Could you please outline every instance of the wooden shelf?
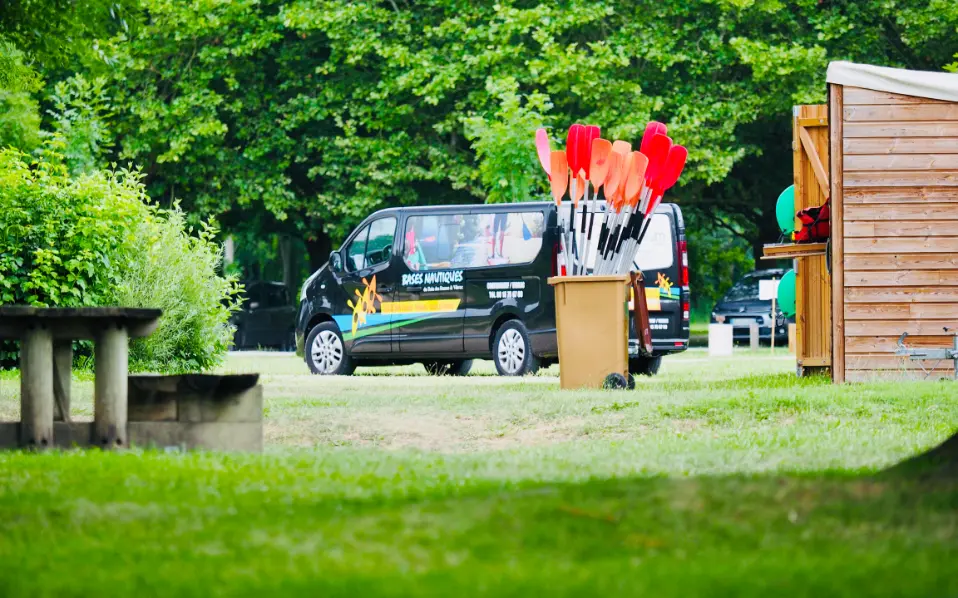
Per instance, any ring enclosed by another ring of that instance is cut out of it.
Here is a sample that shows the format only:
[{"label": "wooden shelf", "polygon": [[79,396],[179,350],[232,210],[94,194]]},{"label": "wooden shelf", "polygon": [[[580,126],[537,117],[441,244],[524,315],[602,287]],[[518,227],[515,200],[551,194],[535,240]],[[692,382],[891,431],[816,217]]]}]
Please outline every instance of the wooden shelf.
[{"label": "wooden shelf", "polygon": [[805,243],[799,244],[793,243],[764,245],[762,259],[787,259],[820,255],[825,255],[826,251],[826,243]]}]

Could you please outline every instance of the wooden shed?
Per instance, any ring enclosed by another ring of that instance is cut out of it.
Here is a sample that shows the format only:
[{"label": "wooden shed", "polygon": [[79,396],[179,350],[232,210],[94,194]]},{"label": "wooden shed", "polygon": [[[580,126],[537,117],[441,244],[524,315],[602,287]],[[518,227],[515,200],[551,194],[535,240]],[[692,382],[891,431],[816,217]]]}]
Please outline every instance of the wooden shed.
[{"label": "wooden shed", "polygon": [[958,74],[910,71],[838,62],[829,65],[829,160],[831,213],[832,375],[835,382],[868,380],[883,377],[925,377],[924,367],[934,377],[953,376],[953,361],[913,362],[895,354],[898,337],[907,332],[910,347],[953,347],[954,334],[944,328],[958,328]]}]

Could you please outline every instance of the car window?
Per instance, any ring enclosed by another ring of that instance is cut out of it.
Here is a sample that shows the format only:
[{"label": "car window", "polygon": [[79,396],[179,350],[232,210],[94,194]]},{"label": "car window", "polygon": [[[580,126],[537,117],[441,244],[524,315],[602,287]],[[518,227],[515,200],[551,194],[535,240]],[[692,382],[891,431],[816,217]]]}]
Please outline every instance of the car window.
[{"label": "car window", "polygon": [[377,220],[371,223],[369,235],[365,252],[366,260],[366,267],[372,267],[384,263],[388,261],[392,252],[396,227],[396,219],[392,217]]},{"label": "car window", "polygon": [[545,215],[541,212],[503,212],[498,213],[434,215],[412,216],[407,220],[403,244],[403,259],[411,270],[424,270],[448,268],[472,268],[529,263],[540,253],[545,227]]},{"label": "car window", "polygon": [[265,287],[266,293],[265,307],[282,307],[289,304],[285,287],[278,285],[269,285]]},{"label": "car window", "polygon": [[366,265],[365,257],[367,240],[369,233],[369,227],[367,224],[356,236],[349,244],[346,251],[346,270],[351,272],[364,269]]},{"label": "car window", "polygon": [[242,297],[242,309],[249,310],[252,303],[257,303],[257,308],[261,302],[261,284],[251,283],[244,284],[244,289]]}]

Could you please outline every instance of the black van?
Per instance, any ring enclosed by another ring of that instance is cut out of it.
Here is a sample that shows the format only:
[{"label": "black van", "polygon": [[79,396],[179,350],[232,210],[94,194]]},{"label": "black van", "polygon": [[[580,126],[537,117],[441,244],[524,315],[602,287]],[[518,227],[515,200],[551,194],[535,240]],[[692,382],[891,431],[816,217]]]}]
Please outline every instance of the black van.
[{"label": "black van", "polygon": [[[395,208],[382,210],[368,217],[303,285],[296,327],[297,348],[314,374],[351,374],[357,366],[400,365],[420,362],[435,374],[465,375],[476,358],[493,360],[500,375],[525,375],[558,361],[554,293],[546,278],[556,275],[559,262],[558,210],[551,201],[510,204]],[[689,296],[684,224],[679,207],[664,203],[658,207],[637,256],[646,281],[654,350],[653,357],[641,357],[634,336],[630,343],[630,369],[632,373],[655,374],[664,355],[687,349],[689,336]]]}]

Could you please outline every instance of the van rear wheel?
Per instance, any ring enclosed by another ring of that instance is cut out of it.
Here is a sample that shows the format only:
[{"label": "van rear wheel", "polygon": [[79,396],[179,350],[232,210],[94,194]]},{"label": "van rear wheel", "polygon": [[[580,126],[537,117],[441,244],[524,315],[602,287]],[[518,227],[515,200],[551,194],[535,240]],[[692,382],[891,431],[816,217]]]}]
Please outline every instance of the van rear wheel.
[{"label": "van rear wheel", "polygon": [[424,362],[423,364],[427,372],[432,375],[443,376],[466,376],[470,371],[473,364],[473,360],[459,360],[443,362]]},{"label": "van rear wheel", "polygon": [[526,327],[520,320],[508,320],[497,331],[493,344],[492,357],[499,375],[506,376],[520,376],[537,373],[539,366],[538,360],[533,356],[531,344]]},{"label": "van rear wheel", "polygon": [[662,356],[656,356],[654,357],[640,357],[629,359],[629,370],[630,374],[635,375],[653,376],[657,373],[661,365],[662,360]]},{"label": "van rear wheel", "polygon": [[313,328],[308,335],[305,344],[304,358],[312,373],[322,375],[351,375],[355,369],[355,363],[346,352],[342,335],[334,322],[324,322]]}]

